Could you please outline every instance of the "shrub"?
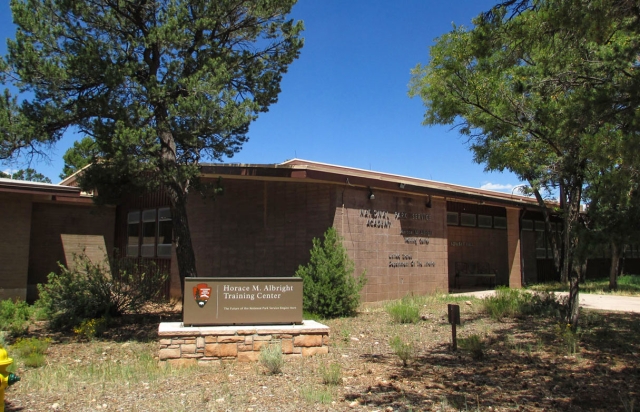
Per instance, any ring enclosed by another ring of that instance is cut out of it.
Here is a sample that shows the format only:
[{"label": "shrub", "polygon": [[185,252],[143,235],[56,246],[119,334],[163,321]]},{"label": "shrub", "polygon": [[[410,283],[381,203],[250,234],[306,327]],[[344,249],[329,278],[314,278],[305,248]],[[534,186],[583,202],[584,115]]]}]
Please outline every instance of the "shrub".
[{"label": "shrub", "polygon": [[25,366],[33,368],[36,368],[44,365],[45,361],[45,354],[51,342],[49,338],[41,339],[33,337],[34,338],[19,339],[11,346],[12,350],[20,357]]},{"label": "shrub", "polygon": [[412,323],[417,323],[420,319],[420,307],[413,298],[405,297],[399,301],[395,301],[385,306],[385,309],[394,322],[403,324]]},{"label": "shrub", "polygon": [[101,318],[105,316],[118,316],[124,313],[138,312],[148,302],[160,299],[167,276],[158,272],[154,265],[142,266],[123,259],[94,263],[84,253],[74,257],[75,265],[71,270],[60,264],[60,274],[52,273],[48,275],[48,283],[38,286],[40,298],[38,303],[49,315],[49,319],[52,327],[69,329],[78,326],[85,320]]},{"label": "shrub", "polygon": [[327,385],[338,385],[342,383],[342,372],[341,365],[337,363],[332,363],[327,366],[325,364],[321,364],[320,369],[320,375],[321,373],[323,383]]},{"label": "shrub", "polygon": [[498,287],[494,296],[488,297],[482,300],[484,309],[493,319],[500,320],[507,317],[512,317],[532,315],[554,317],[563,317],[566,309],[562,302],[557,299],[554,294],[543,292],[531,293],[526,291],[504,287]]},{"label": "shrub", "polygon": [[404,367],[408,366],[409,361],[411,361],[416,355],[417,350],[414,342],[412,341],[406,342],[398,336],[394,336],[389,343],[391,347],[394,352],[402,361]]},{"label": "shrub", "polygon": [[458,347],[463,350],[468,351],[474,359],[478,360],[484,358],[484,341],[478,334],[474,334],[466,338],[462,338],[458,339]]},{"label": "shrub", "polygon": [[578,349],[578,342],[579,340],[577,332],[573,331],[570,324],[560,323],[554,326],[554,331],[556,338],[560,343],[565,352],[569,354],[575,354]]},{"label": "shrub", "polygon": [[80,336],[82,336],[90,340],[94,338],[102,336],[106,329],[107,325],[107,319],[105,317],[98,319],[93,319],[85,320],[78,326],[74,328],[74,333]]},{"label": "shrub", "polygon": [[325,388],[317,388],[309,386],[303,386],[300,390],[301,397],[310,403],[315,404],[330,404],[332,401],[332,396],[330,392]]},{"label": "shrub", "polygon": [[0,331],[5,331],[14,336],[18,336],[25,333],[29,325],[32,315],[32,308],[25,302],[20,300],[14,301],[10,299],[0,301]]},{"label": "shrub", "polygon": [[281,344],[270,344],[261,347],[259,358],[259,362],[266,368],[268,374],[272,375],[281,373],[282,368],[284,364],[284,357],[282,353],[282,349]]},{"label": "shrub", "polygon": [[314,237],[309,264],[305,266],[300,265],[295,275],[301,277],[304,283],[303,292],[303,309],[308,312],[316,314],[326,318],[332,318],[344,316],[351,316],[355,313],[360,301],[360,292],[366,282],[364,273],[357,277],[353,276],[353,263],[349,258],[334,228],[329,228],[324,235],[324,242]]}]

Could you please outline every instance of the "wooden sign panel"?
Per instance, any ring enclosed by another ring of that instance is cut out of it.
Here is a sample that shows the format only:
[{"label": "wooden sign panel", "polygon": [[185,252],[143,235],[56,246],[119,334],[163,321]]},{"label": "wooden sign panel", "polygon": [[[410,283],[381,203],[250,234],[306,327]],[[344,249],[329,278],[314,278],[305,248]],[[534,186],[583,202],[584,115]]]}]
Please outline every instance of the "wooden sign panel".
[{"label": "wooden sign panel", "polygon": [[302,293],[303,283],[301,278],[286,277],[266,278],[235,278],[200,277],[196,278],[186,278],[183,301],[183,322],[185,326],[275,324],[302,324]]}]

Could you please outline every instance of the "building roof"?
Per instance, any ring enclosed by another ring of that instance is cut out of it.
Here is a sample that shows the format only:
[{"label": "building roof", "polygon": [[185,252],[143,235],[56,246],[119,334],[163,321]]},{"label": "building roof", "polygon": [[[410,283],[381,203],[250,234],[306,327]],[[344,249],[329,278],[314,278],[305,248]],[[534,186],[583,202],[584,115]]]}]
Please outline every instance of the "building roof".
[{"label": "building roof", "polygon": [[537,199],[517,194],[511,194],[416,178],[380,172],[334,165],[300,159],[292,159],[279,164],[203,164],[201,169],[203,177],[215,177],[238,178],[257,180],[295,180],[311,182],[319,182],[385,190],[409,194],[440,196],[452,201],[467,201],[491,203],[504,206],[509,205],[520,207],[526,206],[536,208],[538,204]]},{"label": "building roof", "polygon": [[55,184],[19,180],[4,178],[0,178],[0,191],[5,192],[33,194],[43,194],[69,196],[80,196],[80,188],[68,186],[63,186]]}]

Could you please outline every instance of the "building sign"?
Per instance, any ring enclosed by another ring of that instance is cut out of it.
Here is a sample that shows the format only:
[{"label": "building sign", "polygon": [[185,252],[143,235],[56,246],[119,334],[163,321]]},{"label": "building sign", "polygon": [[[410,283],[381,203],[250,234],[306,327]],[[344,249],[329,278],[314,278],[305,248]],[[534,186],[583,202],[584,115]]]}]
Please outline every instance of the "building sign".
[{"label": "building sign", "polygon": [[199,277],[185,279],[185,284],[183,302],[183,322],[185,326],[200,325],[277,324],[302,324],[302,293],[303,283],[301,278],[286,277],[236,278]]}]

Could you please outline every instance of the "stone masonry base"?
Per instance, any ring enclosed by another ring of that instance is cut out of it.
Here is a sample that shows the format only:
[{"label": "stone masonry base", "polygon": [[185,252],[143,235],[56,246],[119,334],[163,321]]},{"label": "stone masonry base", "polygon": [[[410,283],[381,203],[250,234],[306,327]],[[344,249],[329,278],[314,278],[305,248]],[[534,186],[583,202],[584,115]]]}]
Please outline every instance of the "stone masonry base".
[{"label": "stone masonry base", "polygon": [[206,364],[221,360],[258,361],[261,347],[272,343],[281,343],[282,351],[287,358],[301,357],[328,353],[329,334],[330,328],[315,321],[305,320],[302,325],[261,325],[186,327],[180,322],[165,322],[159,324],[159,360],[174,365]]}]

